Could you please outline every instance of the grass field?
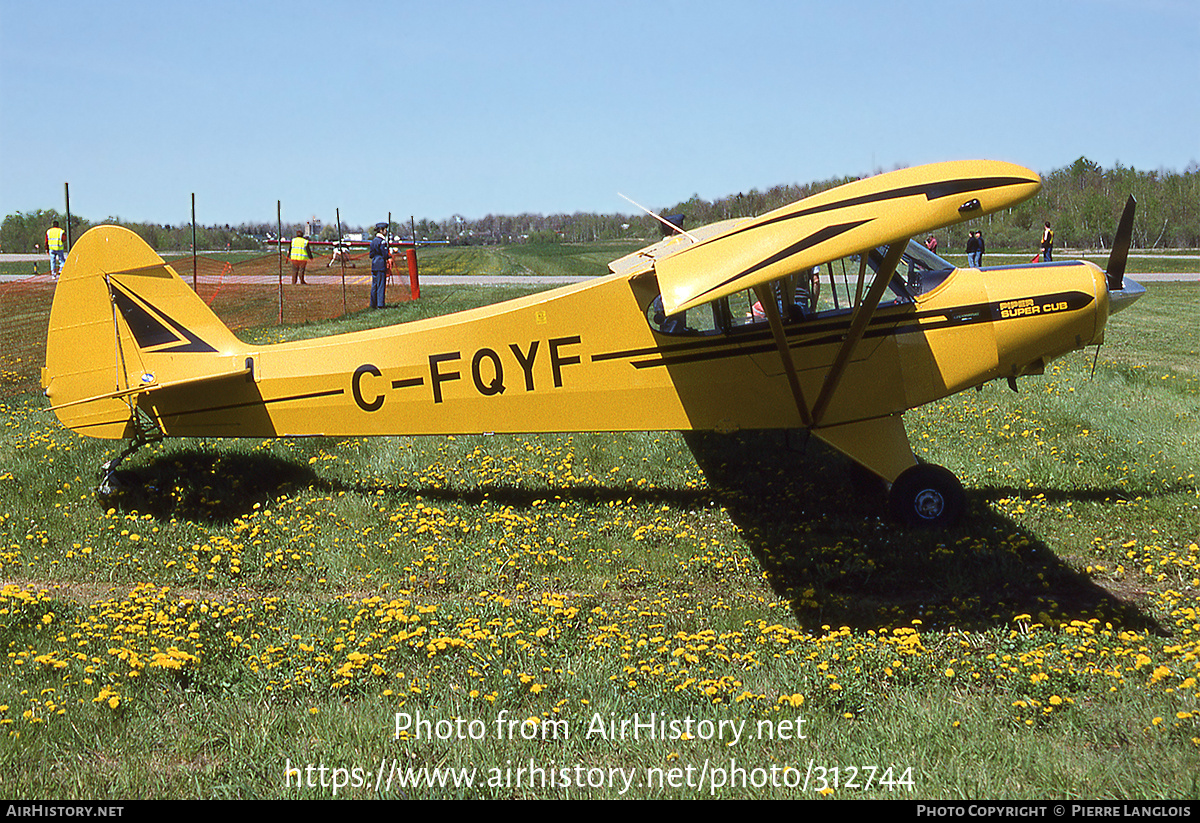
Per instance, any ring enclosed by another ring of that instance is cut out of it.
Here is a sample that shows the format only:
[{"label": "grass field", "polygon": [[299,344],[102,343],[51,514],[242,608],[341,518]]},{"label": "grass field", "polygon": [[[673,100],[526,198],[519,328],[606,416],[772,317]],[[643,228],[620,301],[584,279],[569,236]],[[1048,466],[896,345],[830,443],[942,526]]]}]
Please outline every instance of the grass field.
[{"label": "grass field", "polygon": [[[1001,383],[947,399],[906,416],[917,453],[957,472],[968,488],[969,514],[951,533],[908,533],[881,518],[882,505],[838,454],[781,433],[269,440],[184,440],[146,448],[125,464],[126,491],[103,501],[93,495],[97,466],[120,448],[63,431],[35,393],[0,397],[0,642],[0,789],[6,796],[51,798],[400,797],[1197,798],[1200,794],[1200,338],[1194,322],[1200,297],[1196,284],[1153,284],[1138,305],[1112,319],[1092,377],[1093,352],[1072,354],[1011,392]],[[293,339],[451,311],[518,292],[445,287],[384,313],[238,332],[256,341]],[[586,250],[556,258],[506,249],[486,266],[543,271],[590,267]]]}]

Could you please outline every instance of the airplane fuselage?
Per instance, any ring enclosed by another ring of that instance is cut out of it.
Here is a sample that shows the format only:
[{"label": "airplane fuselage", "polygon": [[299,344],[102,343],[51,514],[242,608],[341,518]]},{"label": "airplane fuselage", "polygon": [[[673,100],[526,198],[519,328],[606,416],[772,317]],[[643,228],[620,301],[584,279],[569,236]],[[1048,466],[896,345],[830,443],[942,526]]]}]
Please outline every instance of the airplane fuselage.
[{"label": "airplane fuselage", "polygon": [[[660,333],[647,319],[647,308],[658,292],[654,278],[613,276],[469,312],[381,329],[228,352],[231,357],[250,366],[251,376],[227,377],[219,393],[206,385],[150,393],[143,401],[168,435],[288,436],[654,430],[794,428],[802,425],[766,322],[722,332],[679,336]],[[899,413],[986,381],[1038,371],[1051,358],[1099,341],[1108,309],[1103,273],[1089,262],[953,272],[936,288],[910,303],[879,306],[820,425],[831,426]],[[816,398],[851,320],[848,308],[784,324],[805,396]]]}]

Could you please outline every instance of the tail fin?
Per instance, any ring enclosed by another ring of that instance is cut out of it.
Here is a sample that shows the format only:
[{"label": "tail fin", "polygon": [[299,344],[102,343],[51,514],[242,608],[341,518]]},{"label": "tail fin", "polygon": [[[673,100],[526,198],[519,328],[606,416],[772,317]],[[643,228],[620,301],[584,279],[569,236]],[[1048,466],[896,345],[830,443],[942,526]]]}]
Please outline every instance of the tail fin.
[{"label": "tail fin", "polygon": [[62,425],[84,435],[113,439],[134,435],[138,400],[142,395],[166,387],[204,381],[244,372],[244,346],[164,260],[133,232],[116,226],[99,226],[87,232],[74,245],[57,285],[51,312],[42,385]]}]

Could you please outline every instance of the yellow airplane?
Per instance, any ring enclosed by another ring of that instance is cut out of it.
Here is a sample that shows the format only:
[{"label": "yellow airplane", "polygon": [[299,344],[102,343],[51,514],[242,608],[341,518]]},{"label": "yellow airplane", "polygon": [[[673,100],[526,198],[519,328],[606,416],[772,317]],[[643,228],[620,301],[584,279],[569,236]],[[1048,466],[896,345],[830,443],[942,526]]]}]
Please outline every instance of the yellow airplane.
[{"label": "yellow airplane", "polygon": [[1024,167],[989,161],[962,161],[905,169],[840,186],[758,217],[726,221],[672,236],[611,263],[609,276],[488,307],[379,329],[273,345],[252,345],[238,340],[169,266],[137,236],[121,227],[94,227],[74,245],[58,283],[51,314],[42,387],[61,423],[82,435],[132,441],[107,471],[141,444],[167,436],[274,437],[664,430],[806,429],[890,484],[889,505],[896,518],[913,525],[947,525],[960,514],[965,497],[957,479],[944,468],[917,462],[908,442],[902,412],[988,381],[1040,373],[1050,359],[1102,341],[1106,318],[1144,291],[1123,277],[1134,206],[1127,205],[1107,274],[1086,261],[960,270],[909,239],[1011,206],[1039,191],[1039,176]]}]

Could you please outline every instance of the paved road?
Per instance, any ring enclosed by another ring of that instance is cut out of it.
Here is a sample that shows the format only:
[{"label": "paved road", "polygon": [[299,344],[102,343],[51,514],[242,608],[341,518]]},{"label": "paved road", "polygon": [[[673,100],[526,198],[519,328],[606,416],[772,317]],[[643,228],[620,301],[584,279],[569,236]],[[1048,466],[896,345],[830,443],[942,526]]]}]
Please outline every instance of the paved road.
[{"label": "paved road", "polygon": [[[497,275],[432,275],[418,275],[421,285],[490,285],[497,286],[562,285],[587,281],[592,278],[585,276]],[[52,279],[44,271],[48,265],[47,255],[17,254],[0,254],[0,262],[39,262],[40,275],[0,274],[0,282],[48,282]],[[1200,272],[1158,273],[1138,273],[1130,270],[1129,277],[1140,282],[1185,281],[1200,281]],[[278,275],[235,275],[228,277],[201,274],[198,279],[205,283],[238,281],[247,284],[278,284]],[[1130,255],[1130,268],[1136,270],[1138,257],[1166,260],[1198,260],[1200,255]],[[310,272],[306,279],[314,284],[341,284],[341,275]],[[357,270],[352,274],[346,274],[347,285],[369,285],[370,274]],[[1015,257],[1025,258],[1024,254],[996,254],[989,257]],[[180,270],[180,274],[186,281],[190,280],[190,273]],[[290,285],[290,272],[284,272],[285,285]]]},{"label": "paved road", "polygon": [[[435,285],[481,285],[504,286],[561,285],[584,282],[595,278],[584,276],[493,275],[492,275],[419,275],[418,281],[422,286]],[[278,284],[278,276],[260,275],[198,275],[197,279],[203,283]],[[54,282],[50,275],[44,273],[37,275],[24,275],[0,274],[0,282]],[[305,279],[310,284],[341,284],[341,275],[308,274]],[[346,285],[369,285],[371,278],[369,273],[360,273],[346,275]],[[191,283],[191,273],[179,272],[185,282]],[[284,277],[285,286],[291,289],[290,270]],[[399,279],[400,284],[407,286],[407,275]],[[398,278],[393,278],[391,285],[396,288]]]},{"label": "paved road", "polygon": [[[505,286],[562,285],[584,282],[593,278],[585,276],[536,276],[472,275],[421,275],[418,282],[423,286],[473,285]],[[1166,273],[1143,273],[1129,272],[1127,276],[1138,282],[1200,282],[1200,273],[1194,272]],[[223,277],[208,275],[199,275],[197,279],[202,283],[235,282],[246,284],[278,284],[278,277],[247,275]],[[0,274],[0,283],[22,282],[35,283],[48,283],[53,281],[49,274],[23,275]],[[308,274],[306,278],[309,284],[340,284],[341,276]],[[346,276],[347,285],[369,285],[371,276],[363,274]],[[407,285],[403,279],[398,283],[394,278],[390,286]],[[291,289],[290,274],[285,279],[285,286]],[[190,275],[181,275],[185,281],[190,283]]]}]

